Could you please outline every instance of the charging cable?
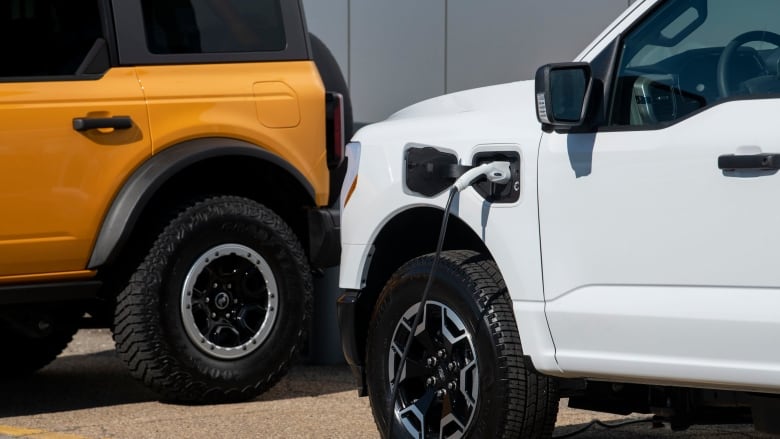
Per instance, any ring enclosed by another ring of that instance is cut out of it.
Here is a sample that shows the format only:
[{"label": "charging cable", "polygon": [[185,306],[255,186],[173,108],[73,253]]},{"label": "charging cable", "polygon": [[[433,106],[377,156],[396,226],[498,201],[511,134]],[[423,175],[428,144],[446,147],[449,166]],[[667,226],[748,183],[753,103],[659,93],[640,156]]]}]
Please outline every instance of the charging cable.
[{"label": "charging cable", "polygon": [[462,174],[451,186],[445,207],[437,245],[430,273],[421,297],[420,303],[409,333],[393,382],[390,383],[392,390],[388,406],[388,422],[385,439],[391,439],[395,420],[395,406],[398,395],[398,385],[417,329],[422,319],[430,290],[433,282],[435,272],[442,252],[451,206],[456,194],[485,178],[492,183],[505,184],[509,182],[511,177],[510,163],[499,161],[486,163],[475,167]]}]

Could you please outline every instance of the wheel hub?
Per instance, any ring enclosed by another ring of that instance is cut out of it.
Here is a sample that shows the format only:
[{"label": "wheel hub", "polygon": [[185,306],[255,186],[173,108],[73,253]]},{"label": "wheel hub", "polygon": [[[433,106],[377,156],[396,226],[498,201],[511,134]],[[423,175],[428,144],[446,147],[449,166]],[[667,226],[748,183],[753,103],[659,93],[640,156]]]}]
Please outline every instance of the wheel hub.
[{"label": "wheel hub", "polygon": [[441,352],[436,355],[427,358],[426,362],[430,375],[425,379],[426,387],[434,389],[436,394],[440,399],[448,393],[456,391],[460,388],[459,381],[462,368],[458,362],[449,354],[445,350],[441,350]]},{"label": "wheel hub", "polygon": [[[395,415],[409,434],[415,437],[459,438],[465,434],[472,421],[478,395],[479,373],[472,336],[459,316],[449,307],[441,303],[428,301],[424,313],[424,317],[414,334],[411,348],[399,382],[399,399],[395,407]],[[396,370],[400,365],[400,356],[411,333],[411,326],[419,306],[414,304],[403,316],[396,327],[389,352],[388,379],[392,387]]]},{"label": "wheel hub", "polygon": [[220,292],[215,296],[214,303],[215,307],[219,310],[223,310],[227,309],[230,304],[231,300],[229,295],[224,292]]},{"label": "wheel hub", "polygon": [[181,295],[181,310],[182,322],[188,336],[195,346],[211,356],[221,359],[238,359],[250,354],[262,345],[269,335],[278,316],[278,288],[273,272],[265,259],[253,249],[240,244],[224,244],[207,250],[193,263],[185,279]]}]

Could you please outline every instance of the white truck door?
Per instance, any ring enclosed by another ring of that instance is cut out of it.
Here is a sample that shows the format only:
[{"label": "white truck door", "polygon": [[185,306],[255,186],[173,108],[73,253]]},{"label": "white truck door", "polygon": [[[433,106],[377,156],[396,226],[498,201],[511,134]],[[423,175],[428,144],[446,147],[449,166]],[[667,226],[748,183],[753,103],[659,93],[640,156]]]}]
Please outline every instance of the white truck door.
[{"label": "white truck door", "polygon": [[743,388],[771,383],[780,390],[780,351],[771,348],[780,330],[780,257],[780,173],[775,168],[780,158],[780,130],[776,117],[780,112],[778,61],[780,57],[780,1],[748,0],[738,4],[727,0],[665,1],[624,34],[611,83],[607,82],[605,120],[595,133],[545,134],[540,144],[539,177],[540,228],[547,315],[561,369],[570,376],[622,378],[644,382],[673,380],[682,384],[713,384]]}]

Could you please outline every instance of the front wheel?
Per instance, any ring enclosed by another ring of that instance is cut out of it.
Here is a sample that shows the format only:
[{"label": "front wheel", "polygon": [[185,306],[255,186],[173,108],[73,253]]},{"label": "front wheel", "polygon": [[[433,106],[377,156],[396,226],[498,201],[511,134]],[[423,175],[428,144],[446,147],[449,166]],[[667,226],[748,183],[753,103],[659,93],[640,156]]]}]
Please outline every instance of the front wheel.
[{"label": "front wheel", "polygon": [[128,366],[132,374],[170,401],[205,403],[246,400],[267,389],[283,376],[304,339],[304,329],[311,312],[312,278],[304,252],[292,231],[274,212],[251,200],[237,197],[215,197],[195,204],[184,211],[163,231],[117,301],[114,335],[119,355]]},{"label": "front wheel", "polygon": [[[442,254],[420,325],[412,335],[411,326],[420,305],[420,299],[433,263],[433,255],[416,258],[399,269],[389,281],[380,296],[368,334],[367,365],[368,388],[373,414],[382,433],[388,432],[388,422],[393,422],[394,436],[424,438],[473,437],[507,438],[511,437],[538,438],[551,437],[558,409],[558,397],[554,382],[526,367],[510,298],[495,263],[472,251],[449,251]],[[393,381],[409,336],[414,339],[398,384],[398,397],[391,416],[387,414]]]}]

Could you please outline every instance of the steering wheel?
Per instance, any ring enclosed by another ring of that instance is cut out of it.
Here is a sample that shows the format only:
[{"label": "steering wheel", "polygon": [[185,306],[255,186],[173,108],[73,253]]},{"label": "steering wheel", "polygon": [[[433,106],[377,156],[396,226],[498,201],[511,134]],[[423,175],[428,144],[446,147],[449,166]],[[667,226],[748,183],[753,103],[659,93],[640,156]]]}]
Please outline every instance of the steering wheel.
[{"label": "steering wheel", "polygon": [[733,94],[730,88],[731,81],[729,68],[735,60],[738,49],[745,44],[752,42],[766,42],[774,45],[780,47],[780,35],[767,31],[751,31],[742,34],[733,39],[724,49],[719,59],[717,70],[717,84],[721,97],[725,98]]}]

